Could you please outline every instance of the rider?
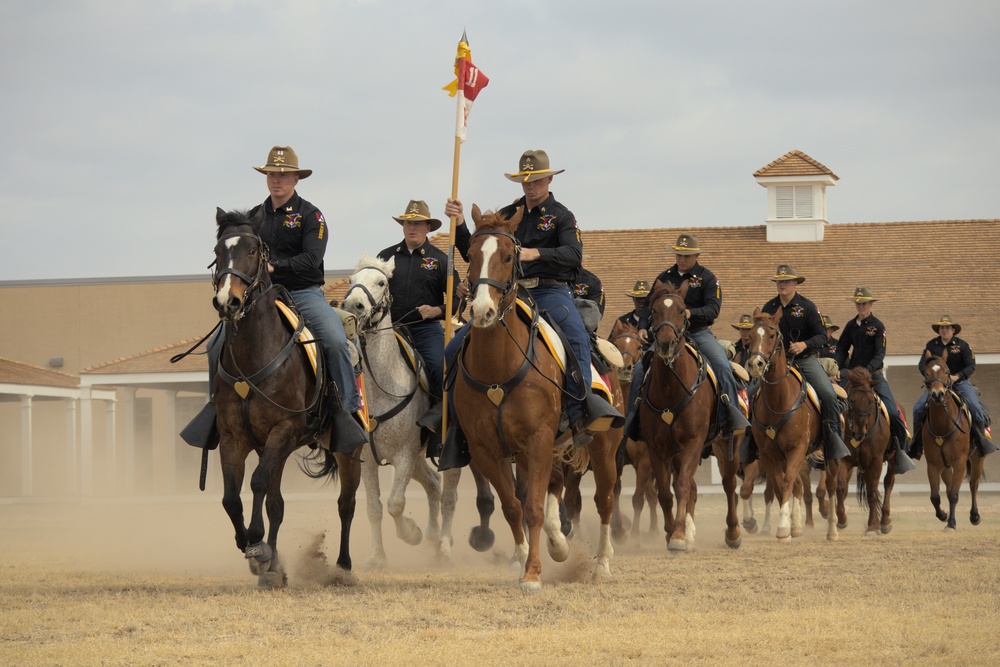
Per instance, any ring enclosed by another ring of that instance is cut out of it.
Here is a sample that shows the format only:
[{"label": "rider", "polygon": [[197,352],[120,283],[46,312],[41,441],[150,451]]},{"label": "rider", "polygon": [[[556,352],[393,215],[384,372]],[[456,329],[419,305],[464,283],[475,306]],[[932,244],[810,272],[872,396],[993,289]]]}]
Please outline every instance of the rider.
[{"label": "rider", "polygon": [[822,423],[822,438],[824,442],[824,455],[827,460],[838,460],[850,454],[842,439],[840,419],[840,407],[832,383],[817,359],[817,355],[827,338],[824,326],[818,310],[814,303],[797,292],[797,286],[805,281],[804,277],[798,276],[789,264],[780,264],[771,280],[776,283],[777,296],[764,304],[761,311],[772,316],[781,308],[782,314],[778,327],[788,356],[789,365],[797,368],[816,393],[821,403]]},{"label": "rider", "polygon": [[602,317],[605,310],[605,292],[600,278],[590,271],[581,266],[578,274],[576,280],[571,283],[571,289],[575,298],[580,299],[584,299],[594,302],[598,307]]},{"label": "rider", "polygon": [[833,333],[841,328],[838,325],[834,324],[828,315],[820,315],[826,331],[826,341],[820,350],[819,357],[822,358],[837,359],[838,339],[834,337]]},{"label": "rider", "polygon": [[[689,286],[685,296],[685,318],[689,323],[687,335],[692,343],[710,364],[718,381],[719,389],[719,399],[723,406],[720,417],[725,433],[745,431],[749,424],[739,408],[737,383],[730,363],[722,346],[711,331],[711,327],[718,315],[721,307],[722,295],[720,282],[712,272],[698,262],[701,251],[697,238],[689,233],[682,233],[672,247],[676,263],[658,275],[654,283],[670,283],[676,290],[686,280]],[[642,367],[644,363],[640,359],[633,373],[633,385],[630,389],[630,428],[625,435],[633,439],[639,439],[638,424],[638,401],[641,397]],[[648,331],[648,313],[639,327]]]},{"label": "rider", "polygon": [[[947,363],[953,391],[960,395],[968,407],[973,421],[970,443],[979,446],[982,456],[997,450],[985,430],[989,420],[979,400],[977,391],[969,379],[976,369],[975,356],[967,342],[958,337],[962,327],[945,314],[939,321],[930,326],[939,336],[928,341],[921,356],[918,367],[923,376],[927,359],[933,356],[940,358],[947,351]],[[914,459],[919,459],[923,453],[922,432],[922,422],[926,415],[926,405],[929,393],[925,390],[914,406],[913,411],[914,434],[910,455]]]},{"label": "rider", "polygon": [[[855,303],[858,315],[845,325],[836,353],[836,363],[841,370],[840,377],[841,385],[846,387],[846,369],[864,367],[870,374],[873,388],[882,401],[888,413],[893,444],[896,450],[895,473],[901,474],[913,469],[915,465],[905,453],[909,448],[909,441],[907,432],[883,369],[886,350],[886,332],[884,324],[872,314],[872,304],[877,301],[868,286],[859,286],[848,299]],[[829,323],[826,330],[830,333]]]},{"label": "rider", "polygon": [[[331,445],[336,451],[349,453],[367,442],[367,433],[360,424],[359,412],[361,404],[349,347],[343,325],[339,317],[326,301],[322,287],[324,283],[324,256],[329,236],[325,218],[316,206],[300,197],[296,191],[297,182],[312,175],[312,170],[300,168],[296,153],[289,146],[274,146],[270,151],[265,165],[253,168],[266,176],[269,197],[250,211],[249,216],[263,219],[257,232],[270,251],[267,268],[273,282],[288,289],[297,309],[307,321],[313,335],[321,342],[325,352],[328,380],[336,387],[330,393],[330,408],[333,415]],[[223,341],[220,329],[208,343],[209,373],[209,396],[213,396],[213,384]],[[200,442],[187,441],[195,446],[213,448],[215,443],[208,440],[207,433],[191,438]],[[215,413],[211,402],[205,407]]]},{"label": "rider", "polygon": [[[520,257],[523,273],[520,283],[528,291],[540,311],[547,311],[550,318],[561,328],[580,367],[580,373],[567,383],[567,411],[575,446],[585,446],[593,440],[593,433],[586,427],[603,416],[622,417],[605,400],[594,398],[590,389],[591,377],[590,339],[574,303],[570,287],[575,280],[582,261],[582,242],[575,215],[555,199],[549,188],[554,176],[565,170],[551,170],[548,156],[544,150],[528,150],[521,155],[517,172],[505,174],[508,179],[521,185],[524,196],[498,211],[509,219],[519,207],[523,209],[523,217],[514,234],[521,246]],[[446,349],[446,359],[454,359],[468,329],[467,325],[459,330]],[[461,200],[449,199],[445,209],[445,214],[464,222],[463,206]],[[449,419],[455,430],[450,429],[444,447],[446,453],[451,447],[450,440],[460,441],[457,422]],[[442,453],[442,468],[450,457]],[[461,455],[455,462],[468,459]]]},{"label": "rider", "polygon": [[739,339],[734,346],[734,363],[744,367],[749,357],[749,351],[750,331],[753,325],[753,317],[749,314],[742,314],[736,324],[730,325],[739,332]]},{"label": "rider", "polygon": [[[394,269],[389,281],[389,291],[392,298],[390,313],[394,324],[403,326],[424,361],[428,377],[431,401],[430,409],[417,423],[435,432],[440,432],[442,379],[444,366],[444,330],[441,325],[445,312],[445,294],[447,287],[448,256],[427,240],[428,234],[440,228],[441,221],[431,217],[428,205],[422,200],[410,200],[404,212],[392,218],[403,227],[404,241],[379,252],[377,257],[383,261],[394,260]],[[453,272],[454,285],[459,285],[457,272]],[[458,301],[454,300],[451,313],[456,313]]]}]

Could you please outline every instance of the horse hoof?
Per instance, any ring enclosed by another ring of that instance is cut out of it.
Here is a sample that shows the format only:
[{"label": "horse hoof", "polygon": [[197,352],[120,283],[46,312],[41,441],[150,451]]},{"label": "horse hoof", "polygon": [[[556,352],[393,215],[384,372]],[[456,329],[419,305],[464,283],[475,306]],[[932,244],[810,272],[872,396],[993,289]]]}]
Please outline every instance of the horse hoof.
[{"label": "horse hoof", "polygon": [[790,534],[792,538],[797,538],[802,536],[803,532],[803,530],[799,528],[795,528],[791,529]]},{"label": "horse hoof", "polygon": [[842,523],[838,522],[837,525],[838,530],[843,530],[847,528],[848,524],[846,521]]},{"label": "horse hoof", "polygon": [[265,589],[277,589],[286,587],[287,583],[287,576],[284,571],[267,571],[258,575],[258,588]]},{"label": "horse hoof", "polygon": [[777,539],[782,540],[790,540],[791,536],[791,532],[789,528],[779,528],[776,533]]},{"label": "horse hoof", "polygon": [[937,511],[936,514],[937,519],[942,522],[946,522],[948,519],[948,515],[942,511]]},{"label": "horse hoof", "polygon": [[478,552],[485,552],[492,548],[495,540],[494,532],[489,528],[484,528],[480,526],[474,526],[470,533],[469,540],[470,546]]},{"label": "horse hoof", "polygon": [[737,549],[740,548],[742,541],[742,536],[738,534],[735,538],[731,539],[726,535],[725,541],[727,546],[733,549]]},{"label": "horse hoof", "polygon": [[530,594],[540,593],[542,589],[542,585],[541,582],[528,581],[520,583],[520,589],[523,593]]},{"label": "horse hoof", "polygon": [[682,552],[687,551],[687,544],[685,540],[681,539],[673,538],[668,543],[668,547],[667,547],[669,551]]},{"label": "horse hoof", "polygon": [[832,542],[834,541],[838,541],[839,539],[839,534],[835,532],[828,533],[827,540],[828,541]]},{"label": "horse hoof", "polygon": [[970,512],[970,521],[972,525],[977,526],[981,523],[981,518],[978,512]]},{"label": "horse hoof", "polygon": [[561,541],[554,541],[550,538],[547,542],[549,556],[556,562],[562,562],[566,561],[569,555],[569,546],[564,537]]},{"label": "horse hoof", "polygon": [[876,537],[880,535],[881,533],[877,530],[868,529],[864,534],[865,537]]},{"label": "horse hoof", "polygon": [[952,526],[947,526],[943,529],[945,533],[956,533],[957,531],[956,527]]},{"label": "horse hoof", "polygon": [[264,542],[260,542],[253,545],[248,546],[245,551],[245,558],[248,562],[251,573],[257,575],[261,575],[269,569],[269,564],[273,556],[273,551],[270,545]]},{"label": "horse hoof", "polygon": [[742,524],[744,528],[748,533],[755,534],[758,532],[758,525],[755,519],[751,519],[749,520],[745,520]]},{"label": "horse hoof", "polygon": [[627,529],[623,526],[612,526],[611,536],[613,543],[620,545],[625,543],[627,541],[629,534]]},{"label": "horse hoof", "polygon": [[611,577],[610,567],[607,562],[599,562],[595,567],[592,573],[592,583],[599,583]]},{"label": "horse hoof", "polygon": [[384,555],[380,557],[374,556],[367,559],[363,567],[367,571],[381,571],[385,569],[387,562],[387,560]]},{"label": "horse hoof", "polygon": [[790,544],[792,540],[790,534],[787,534],[783,536],[777,536],[778,541],[781,543],[786,544]]}]

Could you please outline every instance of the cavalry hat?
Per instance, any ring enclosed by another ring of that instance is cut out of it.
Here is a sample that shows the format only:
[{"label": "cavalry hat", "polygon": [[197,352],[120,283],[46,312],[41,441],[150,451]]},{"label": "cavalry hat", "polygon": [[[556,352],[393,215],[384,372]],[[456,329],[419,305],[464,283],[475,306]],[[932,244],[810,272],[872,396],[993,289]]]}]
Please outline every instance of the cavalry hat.
[{"label": "cavalry hat", "polygon": [[847,298],[849,300],[858,303],[871,302],[878,301],[873,296],[869,287],[865,286],[860,286],[855,289],[853,296]]},{"label": "cavalry hat", "polygon": [[773,282],[788,280],[794,280],[799,284],[804,282],[805,278],[797,275],[795,271],[791,265],[781,264],[777,266],[775,274],[770,280],[775,281]]},{"label": "cavalry hat", "polygon": [[518,171],[514,173],[505,173],[505,177],[512,181],[520,183],[532,182],[546,177],[555,175],[563,172],[566,170],[551,170],[549,159],[545,150],[529,150],[524,152],[520,158],[519,163]]},{"label": "cavalry hat", "polygon": [[821,315],[821,319],[823,324],[826,329],[832,329],[835,331],[840,329],[839,325],[834,324],[829,316],[825,315]]},{"label": "cavalry hat", "polygon": [[742,314],[739,319],[738,323],[730,325],[735,329],[742,330],[749,329],[753,327],[753,319],[752,315],[748,314]]},{"label": "cavalry hat", "polygon": [[648,296],[651,290],[649,284],[646,280],[637,280],[631,292],[626,292],[625,295],[635,298],[642,298]]},{"label": "cavalry hat", "polygon": [[676,243],[671,247],[675,254],[684,255],[692,255],[701,253],[697,237],[691,234],[683,233],[678,238]]},{"label": "cavalry hat", "polygon": [[431,233],[441,227],[441,221],[430,217],[429,206],[422,200],[410,200],[404,213],[399,216],[393,216],[393,219],[401,225],[406,221],[411,220],[419,220],[426,221],[429,225]]},{"label": "cavalry hat", "polygon": [[287,146],[274,146],[270,151],[268,155],[266,164],[262,166],[252,168],[261,173],[294,173],[298,175],[300,179],[306,178],[312,174],[312,169],[300,169],[297,155],[291,147]]},{"label": "cavalry hat", "polygon": [[957,335],[961,332],[961,325],[952,321],[949,315],[943,315],[939,321],[931,325],[935,333],[938,333],[941,326],[952,326],[954,329],[954,334]]}]

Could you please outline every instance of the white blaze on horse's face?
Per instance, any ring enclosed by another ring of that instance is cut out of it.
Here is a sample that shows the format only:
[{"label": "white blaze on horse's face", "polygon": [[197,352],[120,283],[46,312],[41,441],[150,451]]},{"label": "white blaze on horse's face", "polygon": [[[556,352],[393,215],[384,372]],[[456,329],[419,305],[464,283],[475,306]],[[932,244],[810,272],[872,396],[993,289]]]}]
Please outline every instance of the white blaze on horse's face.
[{"label": "white blaze on horse's face", "polygon": [[[470,311],[475,326],[487,326],[497,313],[497,305],[490,296],[489,285],[481,284],[477,286],[470,302]],[[495,237],[491,236],[484,240],[480,248],[482,259],[481,270],[479,278],[493,278],[489,274],[489,268],[492,257],[498,250],[499,244]]]},{"label": "white blaze on horse's face", "polygon": [[[230,296],[232,274],[227,273],[224,277],[222,282],[218,288],[216,298],[218,303],[223,304],[228,303]],[[234,268],[233,264],[232,253],[233,248],[239,243],[240,237],[234,237],[226,240],[224,244],[228,251],[229,262],[225,268],[232,270]]]}]

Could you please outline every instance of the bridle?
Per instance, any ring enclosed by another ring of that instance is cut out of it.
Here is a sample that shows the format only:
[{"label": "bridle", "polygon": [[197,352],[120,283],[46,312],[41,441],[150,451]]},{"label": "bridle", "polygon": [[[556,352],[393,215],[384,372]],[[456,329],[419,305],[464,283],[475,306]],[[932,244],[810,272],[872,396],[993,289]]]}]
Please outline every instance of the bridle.
[{"label": "bridle", "polygon": [[363,292],[367,299],[369,304],[369,311],[364,320],[360,322],[362,331],[376,327],[386,316],[390,312],[392,300],[390,291],[388,287],[388,275],[379,268],[372,266],[359,269],[357,273],[366,270],[371,270],[379,272],[386,280],[386,286],[380,299],[375,299],[370,290],[362,282],[357,282],[351,286],[345,294],[344,301],[348,299],[354,290],[358,289]]},{"label": "bridle", "polygon": [[671,320],[665,320],[650,328],[650,337],[655,341],[660,329],[668,327],[674,332],[675,337],[670,343],[667,350],[667,355],[665,359],[667,365],[671,367],[678,357],[683,347],[683,341],[689,329],[689,320],[686,314],[686,310],[684,300],[680,295],[668,293],[665,297],[675,299],[680,303],[681,312],[684,313],[682,325],[679,329]]},{"label": "bridle", "polygon": [[754,322],[755,326],[760,326],[775,331],[777,335],[774,346],[769,355],[766,355],[757,349],[750,352],[744,365],[749,365],[750,361],[758,357],[764,358],[764,367],[761,372],[761,382],[767,384],[776,384],[780,382],[784,379],[784,375],[776,380],[771,382],[766,381],[766,374],[772,362],[778,354],[779,350],[783,350],[783,337],[779,328],[775,325],[763,322]]},{"label": "bridle", "polygon": [[[881,402],[879,398],[870,387],[862,385],[850,387],[848,391],[848,407],[845,417],[846,433],[851,436],[851,442],[855,447],[866,440],[877,428],[879,423],[877,411]],[[868,399],[868,409],[863,411],[857,409],[856,404],[851,397],[857,394],[861,394]]]},{"label": "bridle", "polygon": [[502,290],[502,294],[498,304],[499,315],[497,319],[501,321],[512,308],[516,300],[514,297],[517,291],[518,280],[523,274],[520,258],[521,245],[515,236],[507,232],[491,229],[475,230],[470,237],[470,242],[478,237],[490,235],[499,236],[509,239],[515,246],[514,259],[514,266],[509,278],[505,283],[486,277],[481,277],[475,280],[469,287],[470,296],[474,295],[479,285],[486,285]]},{"label": "bridle", "polygon": [[[641,349],[642,343],[637,331],[633,330],[626,330],[612,337],[610,341],[619,351],[622,355],[630,360],[630,363],[624,365],[618,369],[618,378],[625,380],[630,380],[635,366],[641,356]],[[621,339],[633,339],[640,342],[638,353],[631,350],[621,349],[617,343]]]},{"label": "bridle", "polygon": [[216,247],[216,255],[219,256],[219,249],[227,239],[248,237],[256,241],[258,261],[255,274],[251,276],[235,268],[230,267],[218,268],[218,260],[213,261],[207,268],[217,267],[212,276],[214,290],[218,293],[219,285],[223,277],[227,275],[234,275],[247,285],[240,307],[232,316],[225,319],[232,321],[242,318],[252,307],[258,297],[248,298],[252,293],[260,287],[266,274],[269,257],[269,249],[257,233],[250,232],[233,232],[219,237]]}]

